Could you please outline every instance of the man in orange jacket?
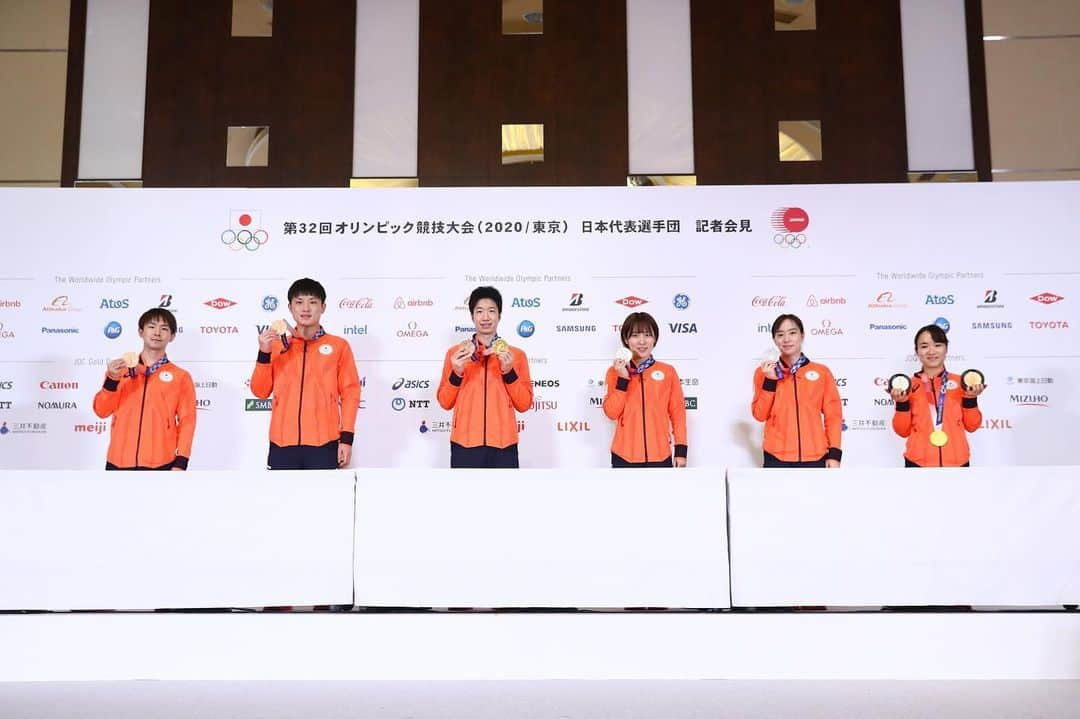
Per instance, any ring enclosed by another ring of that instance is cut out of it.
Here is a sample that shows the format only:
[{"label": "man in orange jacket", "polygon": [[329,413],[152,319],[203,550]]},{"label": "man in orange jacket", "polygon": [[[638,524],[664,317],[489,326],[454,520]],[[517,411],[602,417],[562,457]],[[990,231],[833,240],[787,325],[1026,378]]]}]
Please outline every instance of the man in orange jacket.
[{"label": "man in orange jacket", "polygon": [[447,349],[437,394],[438,403],[446,410],[454,409],[451,436],[451,468],[515,468],[519,467],[517,422],[515,411],[524,412],[531,407],[533,396],[527,357],[523,351],[510,345],[497,334],[502,306],[502,296],[494,287],[482,286],[473,290],[469,299],[469,308],[476,331],[473,338]]},{"label": "man in orange jacket", "polygon": [[360,397],[360,384],[353,354],[346,339],[325,333],[320,323],[325,307],[326,291],[320,283],[310,278],[302,278],[292,283],[288,292],[289,308],[296,325],[292,328],[282,321],[271,325],[259,335],[259,352],[250,383],[253,394],[263,400],[273,395],[268,462],[268,469],[330,469],[347,467],[350,461]]},{"label": "man in orange jacket", "polygon": [[168,309],[154,308],[143,313],[138,320],[138,333],[144,344],[141,354],[130,353],[130,357],[109,360],[104,385],[94,397],[93,410],[101,418],[112,417],[106,470],[186,470],[190,458],[196,421],[196,399],[193,381],[189,372],[170,362],[165,350],[178,331],[175,317]]}]

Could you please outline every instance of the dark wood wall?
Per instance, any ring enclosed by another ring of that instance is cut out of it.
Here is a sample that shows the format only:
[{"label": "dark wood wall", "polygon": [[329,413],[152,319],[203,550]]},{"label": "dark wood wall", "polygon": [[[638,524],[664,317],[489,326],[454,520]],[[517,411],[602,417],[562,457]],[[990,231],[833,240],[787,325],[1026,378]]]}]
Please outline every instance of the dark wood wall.
[{"label": "dark wood wall", "polygon": [[[145,187],[208,186],[347,186],[352,167],[353,93],[355,58],[355,0],[275,0],[272,37],[230,37],[232,0],[151,0],[143,170]],[[230,125],[268,125],[270,129],[268,168],[225,167],[226,129]]]},{"label": "dark wood wall", "polygon": [[[500,0],[420,0],[418,179],[421,185],[625,185],[628,163],[626,27],[626,0],[545,0],[543,35],[502,36]],[[501,124],[544,123],[545,155],[543,163],[501,165]]]},{"label": "dark wood wall", "polygon": [[[775,31],[771,1],[726,2],[691,0],[695,167],[699,184],[732,184],[906,181],[907,161],[899,0],[817,0],[817,31]],[[778,155],[777,122],[785,120],[818,120],[822,121],[822,162],[779,162]]]}]

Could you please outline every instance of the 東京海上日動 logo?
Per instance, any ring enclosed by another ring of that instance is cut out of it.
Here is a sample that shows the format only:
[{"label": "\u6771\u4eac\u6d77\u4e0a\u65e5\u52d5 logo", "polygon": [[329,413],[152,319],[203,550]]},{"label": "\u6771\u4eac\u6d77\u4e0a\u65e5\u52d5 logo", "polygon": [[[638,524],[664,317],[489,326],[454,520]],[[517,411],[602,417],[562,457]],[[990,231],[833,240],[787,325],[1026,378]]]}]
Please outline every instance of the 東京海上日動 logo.
[{"label": "\u6771\u4eac\u6d77\u4e0a\u65e5\u52d5 logo", "polygon": [[771,225],[775,232],[773,241],[776,246],[784,248],[799,248],[807,243],[806,230],[809,224],[809,215],[804,209],[797,207],[780,207],[773,211],[771,218]]},{"label": "\u6771\u4eac\u6d77\u4e0a\u65e5\u52d5 logo", "polygon": [[255,210],[231,210],[229,227],[221,232],[220,239],[224,245],[235,251],[244,250],[253,251],[257,250],[268,241],[269,236],[266,230],[262,229],[261,216],[261,211]]}]

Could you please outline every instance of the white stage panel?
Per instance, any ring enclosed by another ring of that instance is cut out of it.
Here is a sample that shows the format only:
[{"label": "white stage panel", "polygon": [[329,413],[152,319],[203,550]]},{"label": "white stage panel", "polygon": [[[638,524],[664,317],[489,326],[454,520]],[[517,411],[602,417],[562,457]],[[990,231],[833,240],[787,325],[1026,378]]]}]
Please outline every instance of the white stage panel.
[{"label": "white stage panel", "polygon": [[608,470],[374,470],[358,474],[356,533],[356,604],[370,606],[472,607],[729,607],[723,470]]},{"label": "white stage panel", "polygon": [[1075,467],[846,470],[729,470],[729,486],[732,592],[734,606],[988,605],[993,606],[1044,606],[1080,602],[1080,478]]},{"label": "white stage panel", "polygon": [[0,478],[0,609],[130,609],[304,605],[352,602],[351,560],[354,476],[352,472],[226,472],[152,473],[7,471]]}]

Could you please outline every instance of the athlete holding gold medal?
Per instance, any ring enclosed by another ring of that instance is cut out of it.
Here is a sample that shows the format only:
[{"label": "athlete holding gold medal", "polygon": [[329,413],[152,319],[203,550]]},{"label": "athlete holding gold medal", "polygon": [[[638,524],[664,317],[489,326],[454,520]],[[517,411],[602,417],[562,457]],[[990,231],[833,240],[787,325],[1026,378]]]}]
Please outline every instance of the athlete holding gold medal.
[{"label": "athlete holding gold medal", "polygon": [[976,399],[986,389],[985,378],[979,370],[969,369],[958,375],[948,373],[945,368],[949,340],[944,330],[935,323],[918,329],[915,338],[915,350],[923,368],[911,378],[903,374],[892,375],[885,390],[895,400],[895,411],[892,423],[894,431],[907,440],[904,456],[906,467],[945,467],[970,466],[970,453],[965,432],[975,432],[982,424],[982,415]]}]

